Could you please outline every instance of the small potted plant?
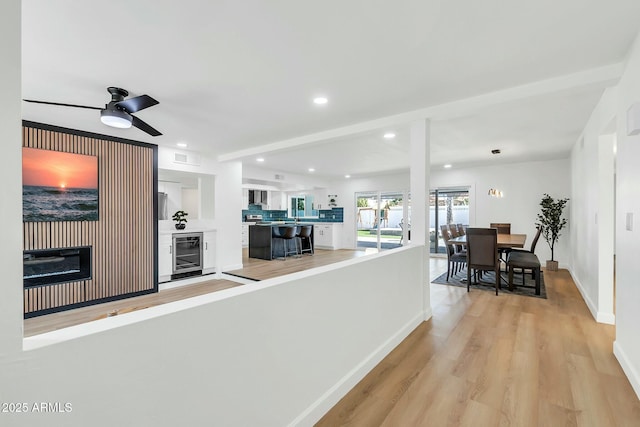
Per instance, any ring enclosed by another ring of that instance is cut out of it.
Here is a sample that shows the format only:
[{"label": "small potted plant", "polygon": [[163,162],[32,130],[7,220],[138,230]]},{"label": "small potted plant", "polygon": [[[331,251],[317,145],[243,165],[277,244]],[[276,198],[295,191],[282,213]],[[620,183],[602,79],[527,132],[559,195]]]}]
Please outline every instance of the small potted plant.
[{"label": "small potted plant", "polygon": [[558,271],[558,262],[554,260],[554,247],[560,236],[560,231],[564,228],[567,223],[566,219],[562,217],[563,210],[569,200],[568,198],[554,200],[552,197],[545,193],[541,201],[541,213],[538,214],[538,222],[536,225],[543,227],[542,235],[547,242],[551,250],[551,260],[546,260],[546,266],[547,270],[554,271]]},{"label": "small potted plant", "polygon": [[173,220],[176,221],[175,228],[179,230],[185,229],[187,220],[186,217],[188,213],[182,210],[179,210],[174,213],[172,217]]}]

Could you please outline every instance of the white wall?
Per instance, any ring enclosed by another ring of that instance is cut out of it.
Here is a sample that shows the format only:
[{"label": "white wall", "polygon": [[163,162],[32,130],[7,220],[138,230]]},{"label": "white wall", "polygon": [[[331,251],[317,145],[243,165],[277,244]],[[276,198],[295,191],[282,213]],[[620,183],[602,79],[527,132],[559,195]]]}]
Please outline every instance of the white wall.
[{"label": "white wall", "polygon": [[[0,91],[3,95],[0,105],[0,141],[2,141],[2,155],[0,159],[0,200],[2,200],[2,215],[4,227],[0,249],[0,374],[12,368],[14,358],[20,352],[22,340],[22,227],[21,148],[22,144],[21,115],[21,46],[20,42],[21,2],[17,0],[7,0],[0,3],[0,55],[2,62],[0,69]],[[8,382],[0,377],[0,401],[5,402],[9,401],[6,395]],[[2,416],[0,412],[0,424],[4,423]]]},{"label": "white wall", "polygon": [[[572,153],[572,197],[573,209],[571,219],[572,274],[592,313],[598,321],[610,322],[616,320],[616,339],[614,343],[614,353],[630,381],[636,393],[640,398],[640,341],[638,337],[638,325],[640,321],[640,287],[638,283],[640,271],[637,255],[640,251],[639,221],[640,209],[640,169],[637,164],[640,157],[640,135],[627,136],[627,109],[640,100],[640,38],[637,38],[629,53],[626,65],[618,86],[607,90],[604,94],[585,127],[582,138],[575,144]],[[615,317],[612,305],[612,261],[615,246],[616,270]],[[615,199],[611,189],[613,185],[614,158],[612,147],[615,143],[618,149],[615,158]],[[628,213],[633,215],[632,230],[626,230],[626,217]],[[615,226],[615,241],[611,236]]]},{"label": "white wall", "polygon": [[572,225],[570,240],[572,250],[570,271],[586,303],[595,319],[601,322],[614,323],[613,304],[613,243],[614,229],[613,206],[614,180],[613,137],[604,135],[615,131],[615,126],[611,127],[616,115],[617,89],[611,88],[604,93],[586,125],[582,135],[573,148],[571,155],[572,183],[571,200],[572,208],[570,221]]},{"label": "white wall", "polygon": [[[556,198],[570,197],[570,163],[568,159],[557,159],[559,160],[518,163],[459,169],[454,167],[446,170],[431,170],[431,188],[470,186],[470,226],[487,227],[493,222],[511,223],[511,232],[528,234],[525,246],[528,248],[536,232],[535,224],[540,208],[540,202],[545,192]],[[569,262],[569,231],[572,225],[569,221],[568,228],[564,230],[554,249],[554,258],[565,268]],[[536,252],[542,263],[551,258],[551,252],[545,240],[541,237],[536,247]],[[504,198],[489,197],[488,192],[492,187],[503,191]],[[570,200],[564,216],[568,219],[572,206]]]},{"label": "white wall", "polygon": [[[640,342],[638,331],[640,320],[640,264],[637,259],[640,249],[640,168],[638,162],[640,158],[640,135],[627,136],[626,115],[628,108],[640,100],[640,36],[635,42],[631,50],[626,68],[619,84],[617,108],[618,126],[616,207],[616,255],[617,259],[616,270],[616,340],[614,344],[614,351],[637,393],[640,397]],[[629,231],[625,229],[627,212],[633,214],[633,229]]]},{"label": "white wall", "polygon": [[[72,413],[44,416],[33,414],[0,414],[1,425],[24,426],[107,426],[116,425],[165,426],[188,425],[257,426],[312,425],[423,320],[423,271],[420,267],[424,249],[414,246],[356,259],[321,268],[114,317],[24,340],[28,347],[38,347],[10,358],[3,358],[0,375],[2,394],[2,402],[52,401],[72,404]],[[80,334],[77,338],[42,347],[36,346],[67,337],[73,333]],[[14,338],[19,333],[2,330],[2,339]],[[102,327],[112,328],[82,336],[85,332]]]}]

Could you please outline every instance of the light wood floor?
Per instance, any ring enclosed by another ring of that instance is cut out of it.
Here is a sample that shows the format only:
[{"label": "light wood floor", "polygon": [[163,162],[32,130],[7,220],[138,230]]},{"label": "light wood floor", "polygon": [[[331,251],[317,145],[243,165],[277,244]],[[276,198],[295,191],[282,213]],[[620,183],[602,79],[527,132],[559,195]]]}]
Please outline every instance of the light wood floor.
[{"label": "light wood floor", "polygon": [[[188,298],[242,285],[237,282],[222,279],[212,280],[165,290],[152,294],[55,313],[24,320],[24,336],[27,337],[71,326],[98,320],[111,315],[121,314],[169,302]],[[337,262],[365,255],[365,251],[339,250],[335,251],[319,250],[312,256],[290,257],[283,261],[279,260],[267,261],[248,258],[248,251],[243,249],[243,269],[233,271],[232,273],[245,277],[262,280]]]},{"label": "light wood floor", "polygon": [[[614,326],[595,323],[568,272],[544,272],[548,300],[480,291],[435,284],[431,285],[433,318],[419,326],[330,411],[318,422],[317,426],[536,426],[640,426],[640,403],[613,354]],[[446,261],[431,259],[431,279],[446,269]]]}]

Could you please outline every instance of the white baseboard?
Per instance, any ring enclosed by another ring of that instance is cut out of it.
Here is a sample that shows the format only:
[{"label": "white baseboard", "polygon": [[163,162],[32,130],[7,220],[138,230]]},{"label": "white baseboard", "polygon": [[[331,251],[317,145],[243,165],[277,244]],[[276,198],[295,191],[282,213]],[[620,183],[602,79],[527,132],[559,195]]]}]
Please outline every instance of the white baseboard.
[{"label": "white baseboard", "polygon": [[614,325],[615,325],[615,315],[612,313],[598,312],[596,317],[596,321],[599,323]]},{"label": "white baseboard", "polygon": [[431,307],[428,307],[424,310],[423,315],[423,321],[427,321],[432,318],[433,314],[432,309]]},{"label": "white baseboard", "polygon": [[622,347],[616,339],[613,344],[613,352],[617,359],[624,372],[632,386],[638,398],[640,399],[640,376],[638,372],[630,361]]},{"label": "white baseboard", "polygon": [[333,386],[328,390],[315,402],[306,409],[288,425],[290,426],[312,426],[358,383],[369,372],[401,342],[423,321],[424,313],[421,312],[412,319],[379,347],[357,365]]},{"label": "white baseboard", "polygon": [[615,316],[613,313],[599,312],[596,306],[586,292],[583,286],[571,268],[567,268],[574,282],[593,317],[596,322],[601,323],[615,325]]},{"label": "white baseboard", "polygon": [[593,317],[597,322],[598,315],[597,308],[584,289],[584,288],[577,276],[574,274],[573,270],[569,268],[568,270],[581,295]]}]

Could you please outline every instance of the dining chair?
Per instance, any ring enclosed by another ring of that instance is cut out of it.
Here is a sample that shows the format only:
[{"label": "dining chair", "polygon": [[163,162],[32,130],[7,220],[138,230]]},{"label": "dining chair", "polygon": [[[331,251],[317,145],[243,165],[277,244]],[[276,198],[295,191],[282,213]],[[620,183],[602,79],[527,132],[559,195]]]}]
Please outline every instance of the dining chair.
[{"label": "dining chair", "polygon": [[441,232],[443,240],[444,240],[447,253],[447,275],[446,280],[448,281],[450,276],[455,275],[460,272],[463,267],[466,263],[466,253],[456,252],[455,245],[449,244],[449,240],[452,238],[450,230],[448,225],[441,225]]},{"label": "dining chair", "polygon": [[[456,224],[449,224],[448,227],[450,234],[451,238],[455,238],[464,235],[464,234],[460,232]],[[464,249],[463,245],[455,245],[455,249],[457,253],[463,253]]]},{"label": "dining chair", "polygon": [[476,277],[478,272],[485,271],[493,271],[495,276],[495,285],[496,295],[498,295],[498,289],[500,285],[500,260],[498,255],[497,236],[497,228],[467,228],[466,233],[467,247],[466,245],[467,281],[467,289],[469,293],[471,281],[471,270],[474,269],[474,277]]},{"label": "dining chair", "polygon": [[[498,234],[511,234],[511,223],[490,223],[490,228],[494,228],[498,230]],[[500,256],[500,260],[506,263],[506,259],[509,248],[499,248],[498,251]]]},{"label": "dining chair", "polygon": [[498,230],[498,234],[511,234],[511,224],[509,223],[490,223],[490,228],[495,228]]},{"label": "dining chair", "polygon": [[[536,225],[537,231],[535,236],[532,242],[529,250],[516,248],[508,248],[507,253],[507,265],[509,265],[509,257],[511,253],[535,253],[535,249],[538,241],[543,230],[543,227],[540,225]],[[522,268],[522,282],[524,285],[524,277],[526,268]],[[531,270],[532,279],[535,279],[535,273],[534,269]]]},{"label": "dining chair", "polygon": [[459,235],[464,235],[466,234],[465,229],[463,225],[464,224],[458,224],[456,225]]}]

